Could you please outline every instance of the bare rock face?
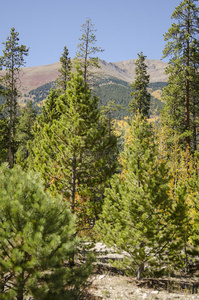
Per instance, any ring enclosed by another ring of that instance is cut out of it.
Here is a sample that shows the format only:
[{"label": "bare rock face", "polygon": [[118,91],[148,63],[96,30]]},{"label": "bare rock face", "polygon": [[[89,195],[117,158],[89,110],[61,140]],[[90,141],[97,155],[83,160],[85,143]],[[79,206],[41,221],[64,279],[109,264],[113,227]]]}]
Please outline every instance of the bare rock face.
[{"label": "bare rock face", "polygon": [[[131,60],[124,61],[112,63],[101,60],[100,61],[99,60],[101,69],[99,70],[94,70],[97,72],[101,74],[112,76],[125,81],[131,83],[134,81],[135,75],[135,66],[136,58]],[[153,59],[152,60],[146,59],[146,64],[148,67],[147,72],[149,76],[150,74],[150,82],[166,82],[168,78],[165,74],[165,69],[168,65],[168,63]]]}]

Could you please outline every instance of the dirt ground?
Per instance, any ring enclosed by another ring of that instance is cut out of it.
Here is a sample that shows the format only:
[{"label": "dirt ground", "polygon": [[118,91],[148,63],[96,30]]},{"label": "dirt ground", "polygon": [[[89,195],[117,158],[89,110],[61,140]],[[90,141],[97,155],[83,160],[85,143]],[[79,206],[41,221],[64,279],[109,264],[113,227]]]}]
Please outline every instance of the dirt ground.
[{"label": "dirt ground", "polygon": [[95,245],[95,250],[98,255],[98,261],[95,267],[95,271],[90,281],[90,286],[88,290],[88,293],[85,299],[88,300],[102,300],[107,299],[114,300],[118,299],[127,300],[169,300],[180,299],[184,300],[199,299],[199,276],[198,272],[191,277],[159,278],[143,279],[139,281],[135,278],[126,276],[121,272],[111,266],[108,262],[109,258],[122,259],[121,255],[114,253],[113,249],[108,249],[104,244],[99,243]]},{"label": "dirt ground", "polygon": [[[181,280],[179,285],[172,287],[173,285],[167,290],[165,286],[167,281],[168,284],[170,280],[157,280],[157,283],[154,279],[150,281],[149,279],[138,282],[135,278],[119,275],[97,274],[92,277],[92,283],[89,289],[90,296],[87,297],[87,299],[92,300],[106,299],[117,300],[121,299],[124,300],[130,299],[137,300],[143,300],[141,299],[150,300],[154,299],[159,300],[167,300],[180,299],[184,300],[199,299],[199,294],[195,293],[199,291],[198,283],[199,282],[195,281],[195,289],[194,286],[193,279],[191,282],[186,280],[186,281]],[[187,286],[187,282],[189,283]]]}]

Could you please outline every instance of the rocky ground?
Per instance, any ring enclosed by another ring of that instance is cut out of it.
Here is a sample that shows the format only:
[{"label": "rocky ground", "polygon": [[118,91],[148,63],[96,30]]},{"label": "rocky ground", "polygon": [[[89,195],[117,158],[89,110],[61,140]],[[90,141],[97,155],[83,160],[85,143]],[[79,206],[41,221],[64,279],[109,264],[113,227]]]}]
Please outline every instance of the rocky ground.
[{"label": "rocky ground", "polygon": [[94,274],[91,279],[91,284],[85,299],[91,300],[108,299],[113,300],[120,299],[125,300],[129,299],[138,300],[156,300],[167,300],[180,299],[184,300],[199,299],[199,276],[190,277],[160,278],[143,279],[139,281],[135,278],[126,276],[112,267],[107,262],[108,258],[116,258],[120,259],[121,257],[113,253],[110,248],[107,255],[107,249],[100,242],[96,247],[98,254],[98,261],[96,265]]},{"label": "rocky ground", "polygon": [[125,300],[129,299],[138,300],[143,300],[141,299],[150,300],[165,300],[180,299],[184,300],[199,299],[199,294],[193,293],[192,295],[192,291],[187,288],[185,284],[184,288],[178,286],[173,291],[173,288],[166,290],[161,284],[154,286],[149,287],[149,281],[143,280],[138,283],[136,279],[120,275],[116,275],[102,274],[93,276],[92,280],[92,284],[89,289],[89,294],[86,299],[93,300],[105,299],[118,300],[120,299]]}]

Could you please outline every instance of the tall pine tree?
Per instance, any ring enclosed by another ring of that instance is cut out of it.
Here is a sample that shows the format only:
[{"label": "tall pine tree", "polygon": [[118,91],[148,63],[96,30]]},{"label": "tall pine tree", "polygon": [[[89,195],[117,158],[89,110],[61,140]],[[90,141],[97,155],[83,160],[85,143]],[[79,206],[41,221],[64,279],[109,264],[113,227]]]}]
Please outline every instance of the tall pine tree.
[{"label": "tall pine tree", "polygon": [[[167,72],[169,75],[169,86],[164,89],[163,98],[166,102],[164,113],[164,116],[167,121],[171,116],[172,122],[171,127],[178,131],[179,134],[183,134],[182,138],[187,149],[191,146],[193,139],[193,129],[191,125],[191,119],[193,119],[193,112],[191,108],[194,90],[194,81],[196,80],[195,71],[195,64],[198,63],[198,56],[195,55],[199,48],[199,42],[198,38],[199,28],[199,14],[198,16],[199,8],[194,4],[195,0],[183,0],[172,14],[171,18],[176,20],[168,31],[164,37],[167,42],[163,51],[163,57],[170,57],[169,65]],[[177,101],[178,105],[176,105],[175,101]]]},{"label": "tall pine tree", "polygon": [[91,68],[95,67],[99,68],[98,57],[94,57],[96,53],[104,51],[99,47],[95,46],[96,42],[97,42],[95,34],[96,28],[95,30],[94,25],[91,20],[92,19],[87,19],[85,23],[82,26],[82,34],[81,38],[79,38],[80,42],[77,47],[78,49],[76,56],[76,59],[82,70],[83,71],[84,83],[87,84],[89,83],[89,78],[91,75]]},{"label": "tall pine tree", "polygon": [[27,158],[28,158],[29,154],[27,147],[28,142],[33,139],[34,135],[33,134],[33,127],[36,117],[36,111],[33,107],[33,104],[31,100],[27,105],[27,106],[20,109],[19,112],[18,121],[16,127],[16,139],[17,149],[16,158],[16,162],[24,166],[25,166]]},{"label": "tall pine tree", "polygon": [[[103,189],[108,180],[115,171],[117,164],[116,156],[117,152],[117,140],[113,132],[109,133],[108,121],[102,122],[98,105],[98,97],[91,97],[91,93],[84,81],[82,70],[77,69],[76,73],[72,74],[66,91],[66,95],[61,95],[58,99],[57,106],[54,112],[59,111],[60,115],[56,120],[56,114],[52,122],[37,126],[33,143],[29,144],[31,153],[30,162],[35,170],[40,171],[45,181],[47,187],[56,192],[63,194],[70,207],[71,212],[77,214],[77,221],[80,227],[90,228],[101,210]],[[40,120],[43,120],[41,115]]]},{"label": "tall pine tree", "polygon": [[9,127],[9,123],[7,107],[5,103],[5,97],[3,97],[4,91],[3,87],[0,84],[0,164],[4,162],[8,161],[8,145]]},{"label": "tall pine tree", "polygon": [[142,52],[138,54],[138,58],[135,63],[135,71],[136,75],[135,80],[131,85],[132,92],[131,95],[133,98],[129,104],[130,110],[134,115],[138,110],[144,117],[149,117],[150,101],[151,97],[147,90],[147,89],[149,82],[149,75],[147,75],[147,66],[145,62],[146,56],[144,56]]},{"label": "tall pine tree", "polygon": [[3,51],[3,56],[0,57],[0,63],[4,70],[5,68],[5,75],[0,78],[0,82],[4,87],[3,92],[3,96],[6,100],[6,105],[8,116],[9,121],[8,128],[8,160],[10,168],[12,168],[14,164],[15,159],[16,147],[15,141],[16,133],[16,127],[17,105],[17,99],[19,96],[19,85],[18,87],[20,68],[25,64],[24,60],[24,56],[28,55],[28,49],[23,45],[19,45],[19,33],[15,31],[15,28],[11,28],[10,35],[4,43],[5,47]]},{"label": "tall pine tree", "polygon": [[69,56],[69,52],[66,46],[64,48],[64,53],[63,51],[61,58],[60,56],[60,60],[61,68],[58,70],[60,74],[59,75],[57,81],[57,86],[62,90],[60,91],[65,92],[67,87],[67,82],[70,80],[71,68],[72,65],[71,60]]},{"label": "tall pine tree", "polygon": [[103,210],[99,220],[96,226],[96,230],[104,242],[120,251],[126,251],[128,254],[120,265],[129,269],[131,273],[136,273],[139,280],[144,273],[146,275],[155,270],[160,270],[163,265],[163,256],[168,250],[174,228],[171,222],[171,209],[172,205],[168,196],[168,184],[169,178],[168,173],[168,169],[164,161],[158,160],[158,150],[153,131],[150,124],[140,114],[136,114],[131,123],[129,134],[127,136],[124,149],[120,160],[123,167],[123,172],[119,175],[115,175],[111,181],[111,186],[106,189]]}]

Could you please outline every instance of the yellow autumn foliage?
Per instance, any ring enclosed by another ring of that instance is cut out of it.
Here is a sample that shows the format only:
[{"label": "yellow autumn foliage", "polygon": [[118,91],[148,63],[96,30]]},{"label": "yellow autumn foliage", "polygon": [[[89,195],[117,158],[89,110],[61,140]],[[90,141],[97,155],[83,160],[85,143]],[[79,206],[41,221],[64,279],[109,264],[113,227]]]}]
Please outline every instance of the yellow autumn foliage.
[{"label": "yellow autumn foliage", "polygon": [[179,139],[177,135],[174,136],[172,144],[168,144],[168,138],[170,135],[169,128],[160,127],[156,133],[157,137],[157,141],[159,148],[159,159],[164,160],[167,165],[168,163],[170,180],[169,183],[169,196],[172,201],[177,201],[177,196],[176,191],[180,182],[186,189],[186,198],[185,202],[190,206],[189,215],[194,223],[196,213],[195,206],[195,202],[196,196],[198,192],[190,183],[193,179],[197,168],[197,162],[195,158],[189,150],[183,150],[179,143]]},{"label": "yellow autumn foliage", "polygon": [[162,101],[162,90],[157,90],[155,91],[154,91],[150,94],[155,98],[156,98],[161,101]]}]

